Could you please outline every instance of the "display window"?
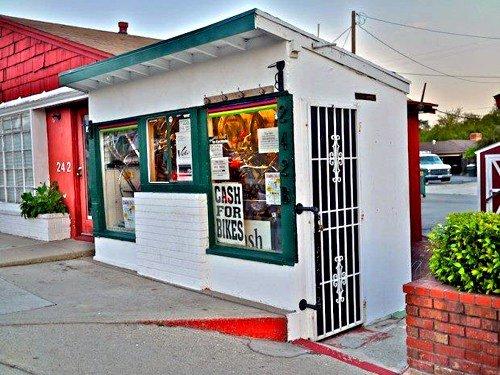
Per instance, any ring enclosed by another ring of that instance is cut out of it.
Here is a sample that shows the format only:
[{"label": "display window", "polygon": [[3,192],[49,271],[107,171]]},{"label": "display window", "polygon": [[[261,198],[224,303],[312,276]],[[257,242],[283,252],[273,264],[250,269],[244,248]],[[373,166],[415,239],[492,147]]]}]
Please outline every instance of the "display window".
[{"label": "display window", "polygon": [[140,176],[140,165],[139,136],[136,125],[106,129],[100,131],[102,186],[104,206],[104,212],[106,229],[111,231],[126,232],[134,232],[135,226],[135,214],[134,193],[141,191]]},{"label": "display window", "polygon": [[148,165],[149,183],[164,183],[186,181],[192,181],[193,177],[191,135],[191,122],[189,114],[182,114],[180,115],[164,115],[147,119],[146,124],[147,133]]},{"label": "display window", "polygon": [[216,245],[231,246],[266,252],[280,253],[282,249],[282,211],[279,157],[279,138],[276,99],[256,103],[209,110],[207,119],[209,142],[209,152],[213,209],[213,230]]}]

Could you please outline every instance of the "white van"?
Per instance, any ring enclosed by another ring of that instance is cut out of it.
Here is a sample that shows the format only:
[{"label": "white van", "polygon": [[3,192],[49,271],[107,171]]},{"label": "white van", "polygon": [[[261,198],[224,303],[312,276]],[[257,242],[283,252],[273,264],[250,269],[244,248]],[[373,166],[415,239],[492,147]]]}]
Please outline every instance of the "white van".
[{"label": "white van", "polygon": [[434,180],[446,181],[450,181],[451,177],[451,166],[443,163],[439,156],[428,151],[420,151],[419,155],[420,157],[420,169],[425,175],[425,181]]}]

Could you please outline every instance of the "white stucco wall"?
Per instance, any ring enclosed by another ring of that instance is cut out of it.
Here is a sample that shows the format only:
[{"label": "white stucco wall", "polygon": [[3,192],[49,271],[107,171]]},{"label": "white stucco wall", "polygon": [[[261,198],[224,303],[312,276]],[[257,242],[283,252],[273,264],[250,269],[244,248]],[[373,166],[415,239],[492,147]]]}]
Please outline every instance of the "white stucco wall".
[{"label": "white stucco wall", "polygon": [[[156,112],[203,105],[203,97],[273,84],[275,71],[266,66],[282,58],[287,60],[285,86],[294,96],[294,127],[297,186],[297,202],[312,205],[308,140],[308,109],[311,104],[357,107],[361,130],[359,134],[360,204],[364,219],[361,224],[361,265],[363,298],[367,301],[366,320],[370,321],[403,308],[402,284],[410,280],[410,260],[406,117],[406,97],[404,93],[302,49],[297,59],[288,59],[286,51],[286,42],[196,64],[171,72],[93,91],[89,96],[89,114],[94,123]],[[275,265],[212,255],[207,256],[207,286],[212,290],[290,310],[296,310],[299,300],[303,298],[313,302],[315,297],[312,215],[297,216],[299,262],[293,267]],[[312,310],[307,310],[297,318],[304,336],[312,336]],[[120,256],[114,240],[97,239],[96,244],[96,257],[103,252],[99,248],[106,245],[113,249],[113,256]],[[354,92],[377,94],[377,102],[354,101]],[[131,259],[131,252],[139,250],[136,244],[127,243],[125,258]]]},{"label": "white stucco wall", "polygon": [[[288,60],[287,80],[289,89],[294,95],[294,101],[297,183],[297,201],[312,206],[312,194],[307,157],[309,153],[307,149],[309,133],[305,111],[309,105],[321,105],[356,108],[358,124],[359,184],[359,199],[360,211],[364,217],[360,225],[360,250],[362,295],[366,302],[366,321],[371,321],[404,308],[404,297],[401,286],[411,279],[410,233],[408,188],[407,130],[406,97],[404,93],[344,67],[312,52],[303,49],[299,54],[299,58]],[[312,222],[299,218],[298,229],[302,237],[303,256],[309,259],[313,257],[312,239],[307,233],[312,233]],[[376,101],[354,100],[354,92],[376,94]],[[309,281],[314,276],[313,262],[306,272]],[[314,300],[310,294],[304,291],[310,300]]]}]

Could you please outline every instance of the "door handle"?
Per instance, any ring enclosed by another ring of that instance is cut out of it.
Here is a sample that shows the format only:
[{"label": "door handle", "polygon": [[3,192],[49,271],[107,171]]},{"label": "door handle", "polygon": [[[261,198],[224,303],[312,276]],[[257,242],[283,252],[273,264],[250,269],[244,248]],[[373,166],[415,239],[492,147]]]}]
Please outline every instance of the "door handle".
[{"label": "door handle", "polygon": [[308,207],[304,206],[300,203],[297,203],[295,207],[295,213],[299,215],[306,211],[311,212],[315,215],[318,215],[319,213],[319,208],[314,206]]},{"label": "door handle", "polygon": [[305,206],[304,207],[301,203],[297,203],[295,207],[295,212],[298,216],[304,212],[312,212],[314,215],[318,226],[318,230],[319,232],[323,231],[324,228],[319,214],[319,208],[314,206],[309,207]]},{"label": "door handle", "polygon": [[79,166],[76,171],[76,176],[81,177],[82,177],[82,169],[84,169],[80,166]]}]

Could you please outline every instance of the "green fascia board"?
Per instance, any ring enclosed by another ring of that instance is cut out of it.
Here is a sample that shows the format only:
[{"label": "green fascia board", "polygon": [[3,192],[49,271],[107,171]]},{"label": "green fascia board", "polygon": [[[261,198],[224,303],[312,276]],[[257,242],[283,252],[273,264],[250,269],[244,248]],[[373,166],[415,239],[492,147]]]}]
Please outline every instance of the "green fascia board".
[{"label": "green fascia board", "polygon": [[253,9],[202,28],[150,45],[89,65],[64,72],[59,74],[59,81],[61,86],[66,86],[87,79],[152,60],[218,40],[250,31],[256,29],[255,20],[258,9]]}]

